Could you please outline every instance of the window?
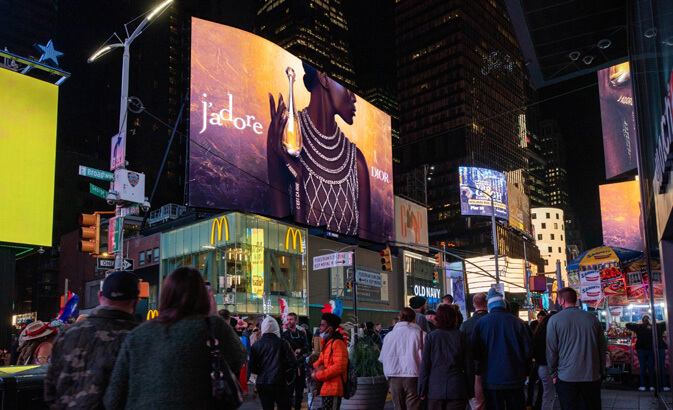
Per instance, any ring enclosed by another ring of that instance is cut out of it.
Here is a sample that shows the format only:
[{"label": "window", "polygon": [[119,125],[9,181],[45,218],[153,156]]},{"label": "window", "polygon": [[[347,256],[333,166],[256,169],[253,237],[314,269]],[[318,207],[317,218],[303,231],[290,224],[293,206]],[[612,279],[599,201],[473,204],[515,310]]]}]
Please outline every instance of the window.
[{"label": "window", "polygon": [[549,219],[550,217],[550,213],[547,212],[546,215],[546,219]]},{"label": "window", "polygon": [[555,235],[554,234],[550,234],[551,240],[554,240],[555,239]]},{"label": "window", "polygon": [[562,252],[561,247],[558,247],[558,252],[561,253]]},{"label": "window", "polygon": [[146,259],[147,263],[151,263],[152,261],[152,252],[151,250],[147,250],[146,253]]},{"label": "window", "polygon": [[140,252],[139,255],[139,266],[143,266],[145,263],[145,254],[144,252]]},{"label": "window", "polygon": [[536,219],[536,213],[533,213],[532,215],[532,219]]},{"label": "window", "polygon": [[564,238],[563,240],[563,235],[560,235],[560,240],[562,240],[563,242]]},{"label": "window", "polygon": [[554,228],[557,229],[558,229],[558,224],[556,223],[554,223]]},{"label": "window", "polygon": [[543,235],[542,234],[538,234],[537,237],[538,240],[542,240],[543,239]]},{"label": "window", "polygon": [[556,214],[556,218],[558,221],[559,217],[559,215],[557,212]]},{"label": "window", "polygon": [[544,261],[544,265],[548,265],[548,263],[549,265],[548,260],[545,259]]},{"label": "window", "polygon": [[548,247],[548,252],[551,253],[553,252],[553,250],[551,246]]},{"label": "window", "polygon": [[541,226],[542,229],[546,229],[546,223],[542,223]]},{"label": "window", "polygon": [[159,260],[159,248],[157,247],[158,248],[154,248],[153,253],[153,258],[154,262],[158,262]]}]

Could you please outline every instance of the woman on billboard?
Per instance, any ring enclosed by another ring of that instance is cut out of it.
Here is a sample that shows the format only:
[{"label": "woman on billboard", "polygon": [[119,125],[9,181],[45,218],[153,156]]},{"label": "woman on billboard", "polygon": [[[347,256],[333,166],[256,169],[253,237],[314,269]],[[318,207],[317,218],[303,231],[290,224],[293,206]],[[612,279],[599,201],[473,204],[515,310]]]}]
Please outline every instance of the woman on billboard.
[{"label": "woman on billboard", "polygon": [[355,105],[356,99],[355,94],[324,74],[303,62],[304,73],[303,82],[310,95],[309,106],[296,113],[292,91],[294,71],[288,67],[287,72],[290,83],[289,108],[279,94],[277,107],[273,96],[269,93],[271,118],[267,136],[267,154],[271,208],[272,214],[283,216],[294,214],[295,221],[314,226],[326,226],[328,230],[351,235],[367,236],[370,217],[370,189],[368,167],[365,158],[360,149],[345,136],[336,123],[335,116],[339,116],[349,125],[353,124],[356,109]]}]

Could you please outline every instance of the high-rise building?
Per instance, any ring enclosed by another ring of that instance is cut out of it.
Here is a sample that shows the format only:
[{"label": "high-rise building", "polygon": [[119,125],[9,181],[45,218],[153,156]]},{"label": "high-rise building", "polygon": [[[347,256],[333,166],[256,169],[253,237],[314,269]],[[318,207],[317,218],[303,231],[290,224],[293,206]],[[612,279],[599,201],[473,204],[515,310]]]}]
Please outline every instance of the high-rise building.
[{"label": "high-rise building", "polygon": [[354,91],[359,91],[356,86],[355,75],[348,39],[348,25],[344,12],[343,0],[320,0],[316,1],[294,0],[263,0],[257,12],[256,34],[274,42],[319,70],[323,71],[343,85]]},{"label": "high-rise building", "polygon": [[554,120],[542,120],[540,124],[541,135],[543,151],[543,156],[547,164],[545,173],[548,186],[548,201],[550,206],[565,209],[569,208],[568,183],[568,178],[566,166],[566,154],[565,143],[557,122]]},{"label": "high-rise building", "polygon": [[[433,0],[423,1],[401,0],[396,3],[396,33],[398,93],[401,125],[399,146],[396,153],[401,162],[399,180],[406,174],[430,167],[433,173],[427,177],[428,223],[431,243],[485,253],[493,252],[490,230],[490,217],[461,217],[458,166],[472,166],[488,168],[508,173],[508,179],[528,196],[529,190],[526,144],[524,74],[521,54],[503,0]],[[499,247],[510,256],[523,257],[523,238],[516,232],[501,225],[498,229]],[[529,255],[535,252],[533,243],[527,247]],[[536,263],[542,263],[538,253]]]},{"label": "high-rise building", "polygon": [[568,263],[567,258],[566,233],[564,211],[559,208],[546,207],[542,208],[533,208],[531,211],[532,223],[535,229],[536,243],[540,250],[541,255],[544,261],[545,269],[547,273],[556,271],[556,262],[560,263],[564,279],[566,278],[565,269]]}]

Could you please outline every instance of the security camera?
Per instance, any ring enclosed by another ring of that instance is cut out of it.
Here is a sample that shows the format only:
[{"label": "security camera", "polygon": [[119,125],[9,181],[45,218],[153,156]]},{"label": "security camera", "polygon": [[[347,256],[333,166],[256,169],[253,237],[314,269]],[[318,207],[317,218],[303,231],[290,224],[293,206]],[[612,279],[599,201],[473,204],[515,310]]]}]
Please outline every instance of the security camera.
[{"label": "security camera", "polygon": [[140,207],[143,212],[147,212],[150,208],[151,207],[150,203],[146,200],[140,206]]},{"label": "security camera", "polygon": [[113,192],[115,191],[111,191],[107,194],[106,199],[108,205],[115,205],[116,201],[116,194]]},{"label": "security camera", "polygon": [[45,253],[45,249],[44,251],[43,247],[41,247],[37,250],[38,254],[40,254],[41,255]]}]

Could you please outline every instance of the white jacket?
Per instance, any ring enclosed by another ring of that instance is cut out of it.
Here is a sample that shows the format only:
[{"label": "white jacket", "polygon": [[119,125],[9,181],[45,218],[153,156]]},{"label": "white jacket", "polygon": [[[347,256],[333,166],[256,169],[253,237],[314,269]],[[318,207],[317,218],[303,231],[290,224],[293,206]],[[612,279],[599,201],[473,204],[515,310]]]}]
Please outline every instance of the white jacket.
[{"label": "white jacket", "polygon": [[414,323],[410,322],[399,322],[394,327],[385,337],[379,360],[383,364],[383,368],[386,378],[395,377],[418,377],[421,360],[421,337],[424,340],[426,333],[422,331],[420,327]]}]

